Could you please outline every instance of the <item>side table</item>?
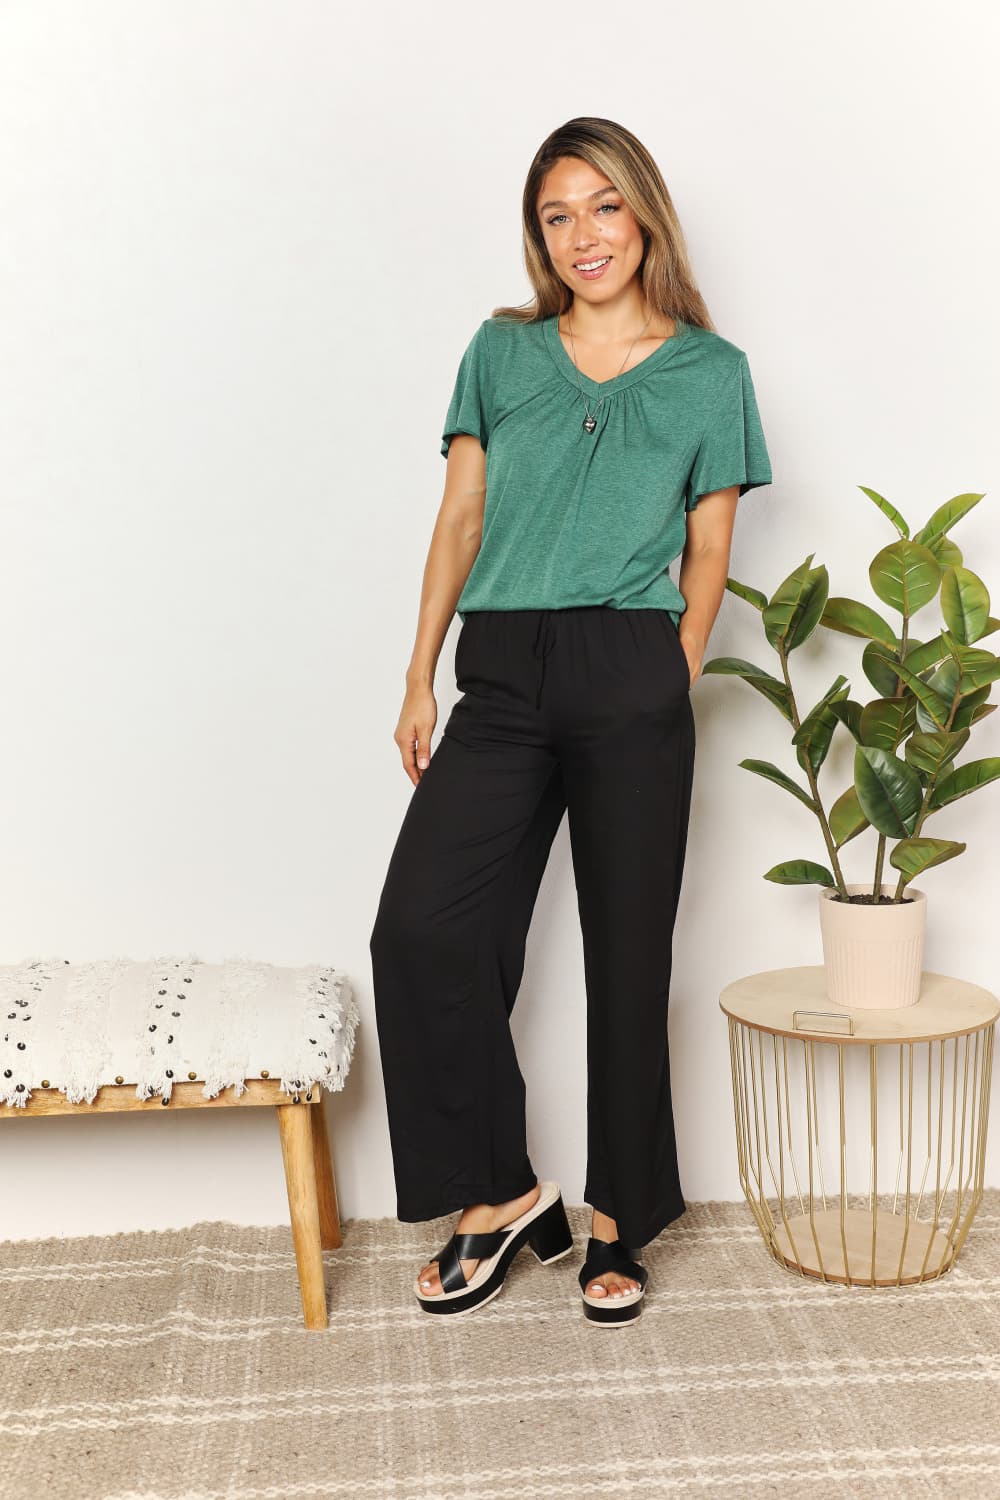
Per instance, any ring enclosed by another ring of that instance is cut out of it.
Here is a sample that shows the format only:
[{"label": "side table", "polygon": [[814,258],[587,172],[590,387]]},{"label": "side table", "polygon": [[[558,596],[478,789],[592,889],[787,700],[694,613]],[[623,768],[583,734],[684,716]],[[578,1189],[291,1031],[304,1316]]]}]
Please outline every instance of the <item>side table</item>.
[{"label": "side table", "polygon": [[1000,1008],[997,996],[975,984],[924,970],[918,1003],[906,1008],[849,1010],[828,1000],[822,965],[766,971],[736,980],[722,991],[719,1004],[728,1018],[737,1149],[741,1184],[769,1252],[785,1268],[826,1281],[869,1286],[910,1284],[939,1277],[954,1264],[982,1198],[995,1024]]}]

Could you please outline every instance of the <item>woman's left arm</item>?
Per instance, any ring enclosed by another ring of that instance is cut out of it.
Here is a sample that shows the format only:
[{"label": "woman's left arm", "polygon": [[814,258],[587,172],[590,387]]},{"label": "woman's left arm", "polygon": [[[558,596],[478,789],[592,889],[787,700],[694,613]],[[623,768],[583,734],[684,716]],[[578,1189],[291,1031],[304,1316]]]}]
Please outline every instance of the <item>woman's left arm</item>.
[{"label": "woman's left arm", "polygon": [[739,485],[702,495],[695,506],[687,512],[687,535],[677,584],[687,604],[679,622],[679,636],[688,658],[691,686],[701,674],[701,666],[710,633],[720,606],[729,571],[731,543],[739,494]]}]

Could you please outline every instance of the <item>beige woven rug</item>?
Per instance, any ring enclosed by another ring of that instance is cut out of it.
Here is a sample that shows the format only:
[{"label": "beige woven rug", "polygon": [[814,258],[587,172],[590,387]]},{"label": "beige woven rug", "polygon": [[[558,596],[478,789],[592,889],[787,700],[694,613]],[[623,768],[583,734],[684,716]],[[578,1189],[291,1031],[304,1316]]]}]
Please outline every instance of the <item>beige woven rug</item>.
[{"label": "beige woven rug", "polygon": [[769,1258],[742,1203],[696,1203],[642,1253],[652,1279],[643,1319],[628,1331],[597,1330],[582,1319],[575,1279],[589,1227],[589,1210],[569,1209],[578,1252],[547,1268],[522,1250],[499,1297],[478,1313],[456,1320],[422,1315],[410,1297],[414,1271],[447,1237],[455,1217],[405,1226],[392,1219],[346,1221],[343,1248],[325,1253],[331,1314],[329,1331],[303,1329],[289,1230],[201,1223],[187,1230],[0,1244],[0,1493],[4,1500],[31,1500],[51,1489],[79,1500],[252,1500],[320,1496],[406,1500],[542,1500],[596,1496],[862,1497],[872,1500],[1000,1496],[1000,1191],[988,1192],[955,1268],[935,1283],[875,1291],[822,1285],[782,1270]]}]

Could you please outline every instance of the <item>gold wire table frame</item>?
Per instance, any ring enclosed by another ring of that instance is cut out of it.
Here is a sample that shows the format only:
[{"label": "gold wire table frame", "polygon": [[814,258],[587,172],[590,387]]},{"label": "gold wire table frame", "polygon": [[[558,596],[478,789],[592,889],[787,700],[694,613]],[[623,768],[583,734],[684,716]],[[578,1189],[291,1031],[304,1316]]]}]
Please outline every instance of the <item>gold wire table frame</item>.
[{"label": "gold wire table frame", "polygon": [[784,1268],[828,1282],[868,1286],[896,1286],[934,1279],[952,1267],[982,1200],[995,1027],[1000,1001],[979,985],[924,970],[917,1004],[893,1009],[846,1009],[827,998],[823,965],[766,971],[734,981],[720,995],[720,1007],[728,1018],[737,1150],[741,1185],[769,1252]]}]

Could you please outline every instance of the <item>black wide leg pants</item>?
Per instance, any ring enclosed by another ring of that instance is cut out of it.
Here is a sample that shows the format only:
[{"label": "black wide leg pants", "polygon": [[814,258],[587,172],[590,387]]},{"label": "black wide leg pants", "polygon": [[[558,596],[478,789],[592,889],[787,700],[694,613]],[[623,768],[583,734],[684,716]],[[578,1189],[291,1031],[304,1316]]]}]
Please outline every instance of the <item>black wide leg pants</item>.
[{"label": "black wide leg pants", "polygon": [[667,1028],[673,933],[686,847],[695,745],[687,657],[666,610],[584,607],[469,612],[462,625],[454,660],[461,693],[407,807],[389,865],[370,940],[376,1014],[400,1221],[435,1218],[475,1203],[506,1202],[529,1191],[537,1181],[526,1147],[525,1090],[508,1023],[523,972],[527,932],[552,842],[567,809],[584,953],[588,1070],[586,1203],[615,1219],[623,1242],[638,1249],[684,1212],[672,1117]]}]

